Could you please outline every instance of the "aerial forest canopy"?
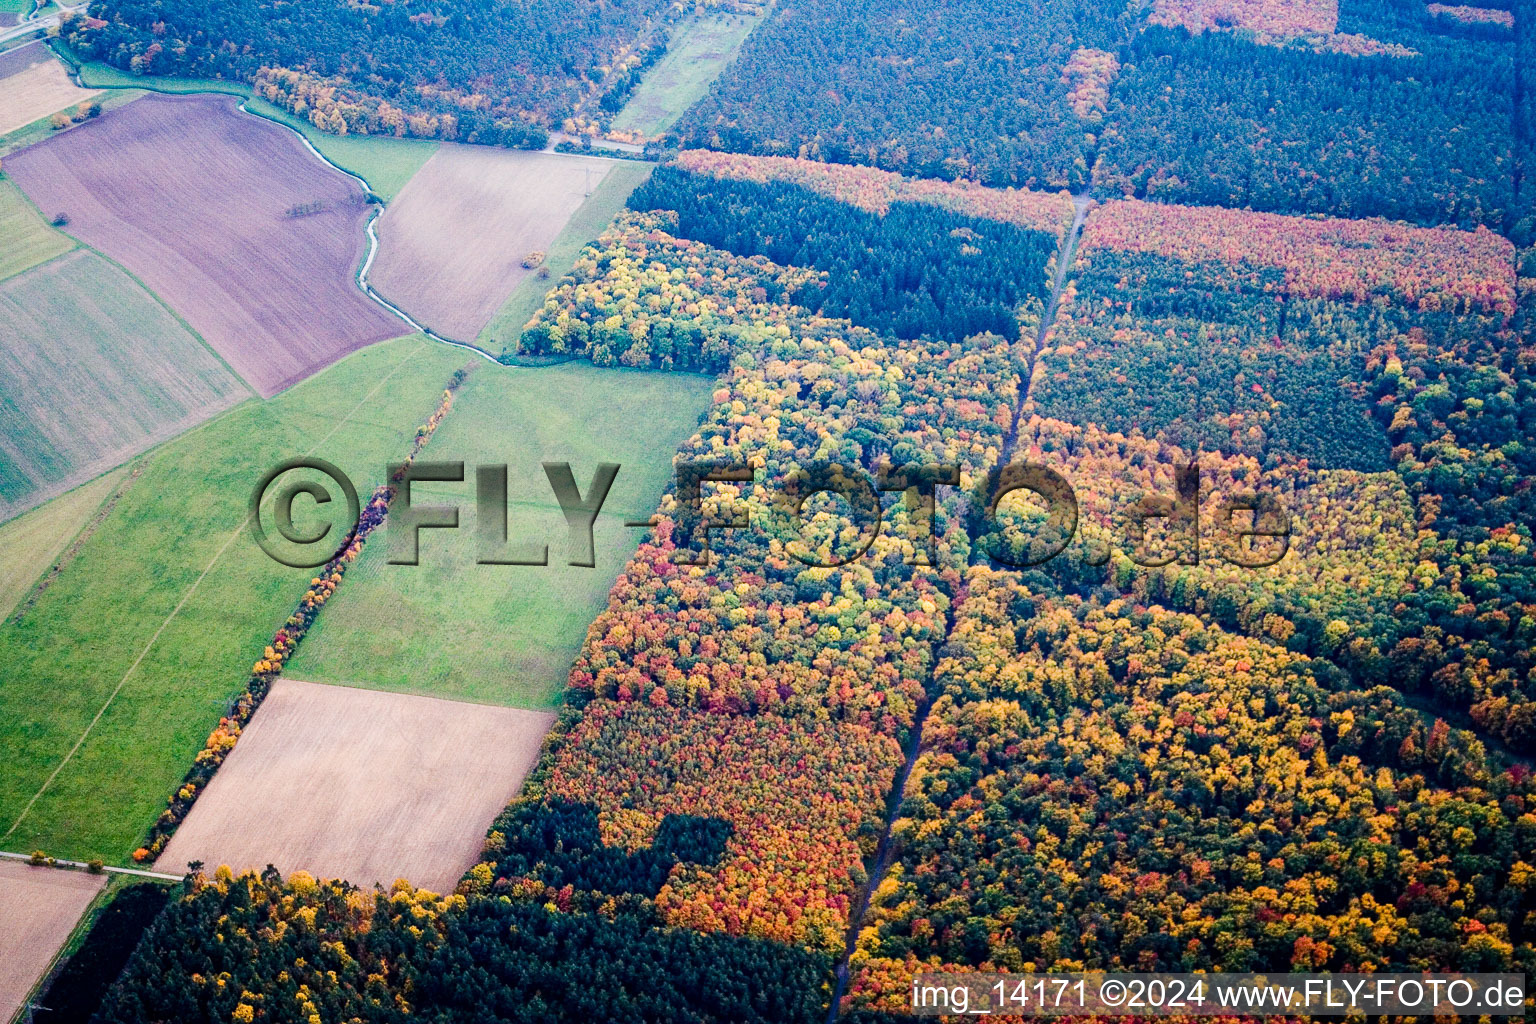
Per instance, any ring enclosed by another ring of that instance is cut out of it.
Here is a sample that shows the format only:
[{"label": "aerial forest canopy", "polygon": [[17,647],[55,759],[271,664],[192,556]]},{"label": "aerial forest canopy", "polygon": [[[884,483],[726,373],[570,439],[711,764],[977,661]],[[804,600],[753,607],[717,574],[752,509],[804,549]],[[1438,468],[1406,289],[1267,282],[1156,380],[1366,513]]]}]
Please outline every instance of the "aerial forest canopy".
[{"label": "aerial forest canopy", "polygon": [[1094,182],[1104,189],[1172,202],[1354,217],[1382,216],[1427,224],[1500,225],[1513,214],[1515,173],[1513,156],[1514,74],[1509,45],[1491,42],[1440,47],[1433,57],[1357,56],[1293,47],[1255,46],[1230,34],[1211,32],[1197,36],[1153,26],[1131,43],[1103,136]]},{"label": "aerial forest canopy", "polygon": [[316,3],[287,3],[280,0],[203,1],[169,4],[156,0],[106,0],[67,25],[63,37],[79,53],[136,73],[227,78],[256,83],[259,94],[305,117],[328,131],[419,136],[518,145],[545,144],[539,128],[558,127],[587,91],[601,84],[611,66],[653,30],[666,37],[662,20],[675,14],[667,0],[623,0],[574,6],[558,0],[442,0],[364,4],[327,0]]},{"label": "aerial forest canopy", "polygon": [[871,164],[889,170],[939,177],[968,177],[996,186],[1081,186],[1087,179],[1092,150],[1074,107],[1068,64],[1076,48],[1111,48],[1130,32],[1126,4],[1105,0],[1073,4],[1034,1],[999,4],[970,0],[939,5],[908,0],[796,0],[783,4],[749,40],[741,55],[679,127],[684,144],[742,152]]},{"label": "aerial forest canopy", "polygon": [[1528,75],[1535,54],[1524,22],[1466,24],[1396,0],[1347,0],[1335,10],[1336,32],[1276,37],[1224,22],[1192,35],[1172,0],[1158,3],[1150,24],[1138,24],[1122,4],[996,4],[840,3],[802,0],[781,5],[678,130],[683,145],[872,165],[925,176],[972,178],[990,185],[1094,187],[1096,193],[1284,212],[1389,217],[1429,224],[1512,226],[1523,218],[1515,192],[1517,137],[1529,138],[1529,112],[1517,110],[1516,74]]},{"label": "aerial forest canopy", "polygon": [[986,331],[1009,338],[1018,334],[1020,309],[1038,310],[1048,283],[1041,271],[1058,244],[1053,234],[944,210],[924,203],[897,202],[882,216],[821,196],[795,184],[737,181],[661,168],[629,200],[634,210],[671,210],[678,217],[678,234],[744,256],[765,256],[775,264],[822,269],[828,276],[805,281],[786,297],[792,302],[908,339],[928,335],[955,341]]}]

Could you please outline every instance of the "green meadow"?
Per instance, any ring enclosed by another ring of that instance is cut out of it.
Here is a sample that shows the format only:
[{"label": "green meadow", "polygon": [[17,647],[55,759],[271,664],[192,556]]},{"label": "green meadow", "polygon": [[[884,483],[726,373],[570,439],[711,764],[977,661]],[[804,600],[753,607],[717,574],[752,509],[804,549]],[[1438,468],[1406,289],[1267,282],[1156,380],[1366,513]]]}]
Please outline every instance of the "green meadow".
[{"label": "green meadow", "polygon": [[125,466],[107,473],[7,522],[0,526],[0,620],[8,616],[67,547],[87,526],[130,470]]},{"label": "green meadow", "polygon": [[[581,362],[541,368],[475,367],[451,413],[422,453],[422,460],[465,462],[464,484],[413,484],[412,501],[419,505],[453,505],[459,508],[459,529],[420,531],[419,565],[389,564],[395,518],[371,541],[285,671],[291,678],[538,709],[557,705],[571,664],[593,619],[606,605],[608,589],[646,533],[622,524],[649,518],[672,477],[675,449],[695,431],[715,383],[701,376],[597,368]],[[510,543],[548,545],[548,566],[477,565],[474,466],[507,463]],[[577,485],[585,495],[598,462],[614,462],[621,466],[594,528],[595,569],[569,565],[568,529],[540,463],[569,461]]]},{"label": "green meadow", "polygon": [[731,61],[759,19],[754,15],[713,13],[698,15],[680,27],[667,52],[645,75],[612,123],[613,129],[634,132],[650,137],[662,134],[690,107],[706,94],[710,84]]},{"label": "green meadow", "polygon": [[20,615],[0,625],[0,836],[0,848],[125,863],[233,698],[241,691],[252,663],[302,595],[312,572],[280,565],[260,550],[245,525],[251,493],[265,470],[290,457],[311,454],[335,463],[355,481],[361,498],[383,479],[386,463],[406,455],[418,426],[432,413],[452,372],[465,363],[465,353],[413,336],[364,349],[267,402],[251,399],[145,455],[142,470],[65,567]]}]

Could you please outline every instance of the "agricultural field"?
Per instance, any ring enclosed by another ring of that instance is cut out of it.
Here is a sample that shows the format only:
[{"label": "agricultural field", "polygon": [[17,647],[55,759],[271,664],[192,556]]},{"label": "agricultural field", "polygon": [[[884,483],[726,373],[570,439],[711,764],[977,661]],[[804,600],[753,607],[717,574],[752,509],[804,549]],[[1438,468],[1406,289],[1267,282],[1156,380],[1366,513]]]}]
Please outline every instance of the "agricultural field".
[{"label": "agricultural field", "polygon": [[158,860],[158,869],[177,874],[192,860],[257,872],[270,863],[285,873],[301,869],[321,877],[345,878],[362,886],[392,884],[398,877],[435,892],[447,892],[476,858],[481,840],[498,811],[517,793],[555,716],[549,714],[366,691],[282,679],[273,687],[235,749]]},{"label": "agricultural field", "polygon": [[0,526],[0,618],[8,617],[66,549],[89,525],[121,484],[130,469],[120,467]]},{"label": "agricultural field", "polygon": [[239,112],[231,97],[175,97],[148,96],[6,159],[6,172],[46,214],[65,213],[71,234],[118,261],[158,295],[263,396],[271,396],[356,348],[406,332],[405,324],[360,293],[353,278],[368,244],[363,227],[370,213],[358,184],[316,160],[290,131]]},{"label": "agricultural field", "polygon": [[0,283],[0,317],[10,327],[0,338],[0,520],[4,520],[84,482],[250,396],[250,392],[231,370],[126,273],[96,254],[81,249]]},{"label": "agricultural field", "polygon": [[8,1021],[16,1015],[70,936],[81,917],[105,883],[104,876],[32,866],[9,860],[0,862],[0,1020]]},{"label": "agricultural field", "polygon": [[612,131],[628,138],[650,139],[660,135],[672,127],[679,117],[706,94],[710,84],[734,58],[741,45],[759,21],[758,17],[743,13],[715,13],[698,15],[677,28],[667,52],[642,78],[625,105],[609,124]]},{"label": "agricultural field", "polygon": [[36,65],[52,59],[49,49],[40,43],[29,43],[0,51],[0,79],[4,79]]},{"label": "agricultural field", "polygon": [[[466,483],[413,485],[413,503],[457,505],[461,510],[458,531],[422,531],[419,566],[389,565],[390,539],[382,534],[371,542],[287,669],[300,679],[539,709],[555,707],[587,626],[606,603],[609,589],[644,534],[623,523],[648,519],[671,481],[673,454],[696,427],[714,385],[707,378],[569,364],[536,369],[477,367],[455,401],[454,410],[423,452],[422,459],[466,462]],[[598,462],[615,462],[622,466],[594,527],[595,568],[571,566],[566,526],[540,462],[568,461],[584,494]],[[548,566],[478,565],[474,465],[492,462],[508,463],[509,539],[513,545],[548,544]]]},{"label": "agricultural field", "polygon": [[54,58],[48,48],[40,43],[35,43],[0,54],[0,108],[0,135],[4,135],[38,120],[91,99],[97,95],[95,91],[80,88],[71,82],[63,65]]},{"label": "agricultural field", "polygon": [[247,101],[247,109],[298,130],[331,162],[367,181],[372,192],[387,203],[392,201],[406,184],[437,151],[439,144],[431,141],[385,137],[339,136],[319,131],[307,122],[257,98]]},{"label": "agricultural field", "polygon": [[0,254],[0,282],[71,250],[74,246],[70,239],[47,225],[24,195],[9,181],[0,178],[0,241],[5,245]]},{"label": "agricultural field", "polygon": [[98,61],[81,60],[78,54],[69,54],[85,87],[103,90],[103,96],[138,95],[144,90],[172,94],[217,93],[241,97],[247,110],[299,132],[332,163],[366,180],[374,193],[388,203],[439,147],[435,141],[387,136],[337,135],[317,128],[311,121],[272,104],[244,83],[221,79],[199,79],[128,73]]},{"label": "agricultural field", "polygon": [[522,329],[542,304],[552,284],[570,271],[584,247],[595,240],[623,209],[633,191],[648,179],[654,168],[649,162],[616,161],[593,191],[569,219],[546,251],[544,266],[533,274],[523,277],[481,333],[477,342],[491,351],[501,353],[514,351]]},{"label": "agricultural field", "polygon": [[19,619],[0,624],[0,744],[10,753],[0,770],[0,847],[27,850],[42,847],[60,856],[125,863],[248,676],[252,659],[289,614],[311,573],[281,566],[259,550],[245,525],[250,494],[263,472],[281,460],[310,452],[341,466],[364,495],[383,479],[387,460],[404,458],[417,428],[439,404],[443,385],[466,355],[417,336],[367,348],[269,402],[250,401],[155,450],[112,511]]},{"label": "agricultural field", "polygon": [[380,247],[369,280],[379,293],[433,331],[455,340],[474,341],[520,281],[536,272],[522,264],[532,252],[547,252],[569,219],[601,183],[613,163],[591,157],[509,152],[448,144],[437,151],[392,201],[378,224]]}]

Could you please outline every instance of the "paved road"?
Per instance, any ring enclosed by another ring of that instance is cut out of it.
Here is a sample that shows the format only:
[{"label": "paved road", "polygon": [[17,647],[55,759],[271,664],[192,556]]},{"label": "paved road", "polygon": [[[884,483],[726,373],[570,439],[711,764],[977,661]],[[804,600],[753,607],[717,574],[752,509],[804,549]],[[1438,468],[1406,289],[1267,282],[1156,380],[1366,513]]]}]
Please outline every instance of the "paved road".
[{"label": "paved road", "polygon": [[87,5],[83,3],[74,6],[64,7],[39,17],[35,17],[8,28],[0,30],[0,44],[25,37],[59,24],[63,13],[74,11],[83,11]]}]

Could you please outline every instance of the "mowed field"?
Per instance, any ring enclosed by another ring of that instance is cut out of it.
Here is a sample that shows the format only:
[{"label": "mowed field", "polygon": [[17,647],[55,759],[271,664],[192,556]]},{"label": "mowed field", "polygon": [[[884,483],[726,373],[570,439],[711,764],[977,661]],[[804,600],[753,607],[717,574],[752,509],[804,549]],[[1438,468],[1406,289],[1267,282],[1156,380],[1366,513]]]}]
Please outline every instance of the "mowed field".
[{"label": "mowed field", "polygon": [[62,254],[74,247],[73,242],[47,225],[24,196],[11,182],[0,178],[0,281]]},{"label": "mowed field", "polygon": [[[646,532],[622,524],[648,519],[672,477],[675,450],[694,430],[709,401],[714,382],[699,376],[598,368],[572,363],[538,369],[478,368],[457,398],[454,410],[423,451],[422,459],[466,462],[466,483],[414,485],[411,494],[417,504],[455,504],[461,509],[459,530],[422,530],[419,566],[390,565],[388,529],[375,535],[287,669],[300,678],[531,708],[552,708],[559,700],[570,665],[593,619],[606,605],[608,589]],[[512,543],[548,545],[549,566],[476,565],[475,465],[505,462],[509,467],[509,537]],[[540,463],[567,460],[584,495],[598,463],[613,462],[622,466],[594,527],[596,568],[570,566],[567,527]]]},{"label": "mowed field", "polygon": [[633,133],[649,138],[662,134],[691,106],[705,95],[710,84],[733,58],[759,19],[754,15],[713,13],[696,16],[678,29],[678,34],[661,60],[645,74],[626,104],[615,117],[611,126],[616,131]]},{"label": "mowed field", "polygon": [[437,407],[447,378],[466,361],[464,353],[416,336],[367,348],[268,402],[250,400],[144,456],[143,469],[59,575],[21,615],[0,623],[0,822],[0,849],[45,849],[56,855],[124,864],[247,678],[252,663],[303,593],[312,572],[278,565],[259,549],[246,526],[248,502],[262,474],[282,460],[310,453],[339,465],[364,496],[383,479],[387,462],[405,455],[418,428]]},{"label": "mowed field", "polygon": [[7,617],[32,588],[41,575],[49,570],[54,561],[91,521],[129,472],[128,467],[121,467],[0,526],[0,619]]},{"label": "mowed field", "polygon": [[86,481],[251,395],[229,368],[123,271],[88,250],[77,250],[0,283],[0,423],[0,522]]},{"label": "mowed field", "polygon": [[535,272],[520,265],[529,252],[549,249],[563,227],[610,170],[613,161],[597,158],[444,144],[391,202],[378,224],[379,248],[369,281],[383,295],[433,331],[458,341],[473,342],[519,282]]},{"label": "mowed field", "polygon": [[12,861],[0,861],[0,1022],[8,1022],[17,1013],[106,881],[105,876],[38,867]]},{"label": "mowed field", "polygon": [[82,89],[74,85],[62,65],[42,43],[34,43],[0,54],[0,136],[97,95],[95,91]]},{"label": "mowed field", "polygon": [[231,753],[158,860],[157,868],[173,873],[184,871],[189,860],[258,871],[271,863],[284,873],[300,870],[365,886],[401,878],[438,893],[448,892],[478,857],[486,829],[519,789],[555,716],[549,714],[313,684],[284,678],[276,683]]},{"label": "mowed field", "polygon": [[5,171],[46,213],[67,213],[70,233],[121,262],[169,304],[257,390],[268,397],[365,344],[402,334],[405,325],[362,294],[354,280],[366,249],[365,223],[370,213],[357,182],[320,162],[288,129],[239,112],[233,96],[152,96],[136,101],[5,159]]}]

